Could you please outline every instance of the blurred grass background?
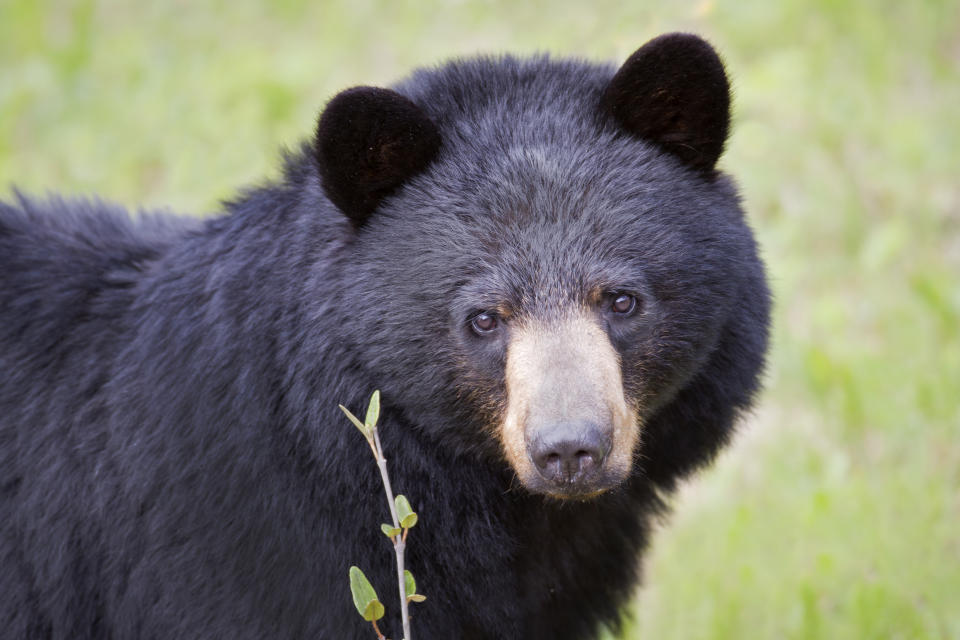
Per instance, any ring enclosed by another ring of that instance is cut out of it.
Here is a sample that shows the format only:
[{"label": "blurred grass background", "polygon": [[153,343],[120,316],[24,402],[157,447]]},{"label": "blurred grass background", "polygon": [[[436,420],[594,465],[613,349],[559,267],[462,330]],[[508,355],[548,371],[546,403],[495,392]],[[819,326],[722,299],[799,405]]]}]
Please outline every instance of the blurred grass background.
[{"label": "blurred grass background", "polygon": [[712,40],[726,58],[736,92],[734,131],[722,166],[738,177],[752,222],[761,240],[777,299],[773,350],[764,400],[734,446],[676,497],[674,517],[660,529],[646,563],[646,586],[639,591],[624,638],[960,638],[960,4],[955,1],[732,0],[665,3],[624,2],[403,0],[162,2],[0,0],[0,178],[6,199],[12,184],[32,193],[98,194],[134,207],[169,207],[193,215],[209,212],[238,187],[276,174],[278,148],[311,133],[319,108],[335,91],[356,84],[390,84],[417,66],[478,52],[547,52],[621,61],[649,37],[671,30],[697,31]]}]

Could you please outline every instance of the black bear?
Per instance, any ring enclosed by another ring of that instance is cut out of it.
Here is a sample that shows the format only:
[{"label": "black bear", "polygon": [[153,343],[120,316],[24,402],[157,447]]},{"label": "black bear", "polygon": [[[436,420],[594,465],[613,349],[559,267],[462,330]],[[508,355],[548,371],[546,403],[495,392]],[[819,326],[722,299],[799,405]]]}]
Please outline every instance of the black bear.
[{"label": "black bear", "polygon": [[410,541],[407,560],[428,600],[413,610],[413,636],[431,639],[580,639],[615,625],[638,578],[638,558],[663,500],[679,479],[711,459],[756,394],[766,349],[769,299],[763,268],[732,180],[715,168],[729,129],[729,88],[722,63],[708,43],[693,35],[669,34],[648,42],[618,68],[573,60],[477,58],[417,72],[391,89],[357,87],[336,95],[322,112],[314,139],[286,157],[285,174],[277,183],[245,191],[220,216],[202,221],[147,213],[135,217],[102,202],[17,197],[0,210],[0,635],[11,638],[370,638],[373,633],[352,608],[347,567],[361,563],[387,605],[386,630],[399,639],[392,553],[378,526],[387,518],[380,480],[366,444],[337,408],[338,402],[360,412],[373,389],[383,390],[381,430],[395,489],[409,496],[422,518]]}]

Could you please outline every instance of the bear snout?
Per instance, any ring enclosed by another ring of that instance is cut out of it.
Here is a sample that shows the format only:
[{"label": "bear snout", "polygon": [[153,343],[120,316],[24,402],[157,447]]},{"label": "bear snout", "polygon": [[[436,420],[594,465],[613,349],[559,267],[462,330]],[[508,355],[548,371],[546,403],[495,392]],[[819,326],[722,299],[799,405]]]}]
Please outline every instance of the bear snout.
[{"label": "bear snout", "polygon": [[529,319],[513,327],[507,350],[506,372],[507,404],[500,430],[501,443],[506,457],[523,486],[532,492],[560,498],[587,498],[616,486],[628,477],[639,440],[640,422],[624,394],[619,358],[608,337],[595,318],[583,313],[573,313],[550,320]]}]

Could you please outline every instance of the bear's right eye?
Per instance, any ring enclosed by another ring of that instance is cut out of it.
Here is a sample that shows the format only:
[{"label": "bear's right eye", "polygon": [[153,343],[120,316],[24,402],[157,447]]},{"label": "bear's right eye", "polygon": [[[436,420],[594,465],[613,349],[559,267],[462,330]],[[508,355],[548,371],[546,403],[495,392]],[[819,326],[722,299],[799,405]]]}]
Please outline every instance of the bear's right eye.
[{"label": "bear's right eye", "polygon": [[611,303],[611,310],[616,313],[622,315],[627,315],[631,313],[635,310],[637,303],[636,298],[631,295],[621,293],[614,298]]},{"label": "bear's right eye", "polygon": [[498,327],[498,320],[495,314],[487,312],[481,312],[472,317],[470,324],[473,331],[479,335],[484,335],[492,332]]}]

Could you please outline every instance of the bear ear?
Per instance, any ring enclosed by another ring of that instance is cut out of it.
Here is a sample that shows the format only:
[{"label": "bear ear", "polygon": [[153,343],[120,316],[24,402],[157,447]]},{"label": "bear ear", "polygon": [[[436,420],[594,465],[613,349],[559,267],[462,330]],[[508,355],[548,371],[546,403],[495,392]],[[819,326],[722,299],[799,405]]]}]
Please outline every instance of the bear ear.
[{"label": "bear ear", "polygon": [[315,144],[315,153],[323,186],[328,197],[351,221],[356,229],[362,227],[382,199],[394,192],[402,183],[426,168],[436,155],[441,141],[437,127],[417,105],[399,93],[386,89],[362,86],[348,89],[338,94],[329,102],[319,118]]},{"label": "bear ear", "polygon": [[660,36],[648,42],[627,59],[608,85],[602,98],[601,107],[610,114],[621,127],[634,135],[657,144],[693,168],[706,172],[712,171],[723,150],[729,127],[730,90],[722,62],[712,47],[703,39],[691,34],[674,33]]}]

